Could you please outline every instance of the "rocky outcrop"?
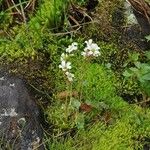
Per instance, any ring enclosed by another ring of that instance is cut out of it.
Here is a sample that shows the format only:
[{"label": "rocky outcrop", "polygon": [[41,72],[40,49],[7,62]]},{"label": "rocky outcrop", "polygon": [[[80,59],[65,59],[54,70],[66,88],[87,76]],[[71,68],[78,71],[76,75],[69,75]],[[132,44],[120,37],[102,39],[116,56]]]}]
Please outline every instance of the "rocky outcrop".
[{"label": "rocky outcrop", "polygon": [[[127,42],[130,45],[134,45],[137,49],[144,50],[149,50],[150,48],[150,42],[147,41],[145,37],[150,34],[150,26],[148,17],[145,13],[144,15],[144,9],[148,8],[148,4],[146,7],[143,2],[143,0],[138,1],[136,0],[130,0],[125,2],[125,11],[126,25],[123,34],[123,40]],[[146,8],[143,7],[145,6]]]},{"label": "rocky outcrop", "polygon": [[133,10],[134,13],[140,26],[141,26],[142,32],[143,30],[144,35],[149,35],[150,33],[150,7],[149,3],[144,0],[128,0],[132,6]]},{"label": "rocky outcrop", "polygon": [[42,131],[40,126],[40,122],[39,115],[40,115],[39,110],[36,104],[31,98],[30,94],[29,94],[25,84],[22,80],[16,77],[7,74],[0,71],[0,149],[4,150],[10,148],[16,150],[21,150],[44,149],[41,145],[42,139]]}]

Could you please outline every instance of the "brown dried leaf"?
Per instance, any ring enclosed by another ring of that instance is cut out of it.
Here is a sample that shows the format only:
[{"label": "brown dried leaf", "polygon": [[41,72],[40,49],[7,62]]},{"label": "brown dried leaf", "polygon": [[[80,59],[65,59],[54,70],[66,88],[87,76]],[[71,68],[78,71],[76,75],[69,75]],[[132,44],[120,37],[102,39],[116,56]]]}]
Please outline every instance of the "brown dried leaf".
[{"label": "brown dried leaf", "polygon": [[89,112],[91,112],[93,108],[91,105],[84,103],[82,103],[80,107],[80,110],[88,113]]},{"label": "brown dried leaf", "polygon": [[72,93],[71,93],[67,91],[63,91],[59,93],[56,95],[57,98],[62,100],[63,99],[64,99],[69,96],[76,97],[78,97],[78,92],[76,91],[72,91]]}]

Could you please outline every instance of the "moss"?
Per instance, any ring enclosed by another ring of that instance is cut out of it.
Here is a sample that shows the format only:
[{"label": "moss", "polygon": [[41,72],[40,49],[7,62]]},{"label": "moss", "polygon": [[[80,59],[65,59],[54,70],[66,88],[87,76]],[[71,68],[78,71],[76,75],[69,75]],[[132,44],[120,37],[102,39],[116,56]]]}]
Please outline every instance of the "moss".
[{"label": "moss", "polygon": [[[74,87],[78,87],[78,84],[82,84],[82,97],[81,100],[85,102],[89,102],[93,105],[95,104],[99,110],[97,113],[98,116],[94,123],[87,122],[85,130],[77,130],[77,132],[73,137],[71,133],[67,135],[67,138],[58,138],[52,140],[53,144],[53,149],[68,149],[72,150],[76,149],[87,150],[107,150],[111,149],[118,150],[124,150],[128,149],[131,150],[138,149],[142,149],[145,143],[144,140],[145,138],[150,137],[149,132],[150,134],[150,124],[149,126],[150,121],[149,114],[150,110],[141,108],[136,105],[131,105],[125,102],[122,98],[118,96],[115,86],[116,82],[116,78],[113,72],[107,69],[103,66],[95,63],[89,64],[86,63],[86,67],[84,64],[84,71],[79,69],[76,73],[76,77],[79,82],[76,82]],[[51,121],[54,121],[54,117],[56,119],[54,123],[59,123],[62,127],[62,122],[60,122],[61,119],[64,123],[63,112],[60,111],[62,104],[58,105],[58,101],[56,104],[49,108],[48,114]],[[68,122],[68,126],[74,122],[70,119]],[[57,112],[56,116],[52,117],[54,111]],[[81,83],[80,77],[84,80]],[[76,88],[77,91],[81,89]]]},{"label": "moss", "polygon": [[117,119],[115,123],[109,126],[104,125],[106,124],[100,123],[100,122],[94,125],[89,127],[90,128],[85,131],[79,131],[73,138],[69,137],[66,140],[62,141],[56,141],[58,140],[53,141],[53,147],[56,149],[61,147],[61,149],[65,149],[66,147],[69,149],[73,150],[79,148],[77,149],[86,150],[114,150],[124,150],[128,149],[129,150],[140,149],[142,150],[145,143],[140,141],[144,140],[144,138],[149,136],[150,126],[147,124],[145,124],[145,121],[148,121],[150,123],[148,115],[149,113],[144,114],[144,112],[141,108],[139,111],[139,108],[133,109],[133,107],[132,106],[132,110],[129,114],[129,108],[123,113],[127,113],[126,115],[119,119]]},{"label": "moss", "polygon": [[[83,31],[84,32],[86,37],[92,37],[93,39],[97,39],[107,41],[115,41],[119,38],[120,34],[120,31],[117,29],[121,29],[119,28],[124,25],[124,21],[123,10],[124,1],[122,0],[121,1],[117,0],[118,1],[112,0],[113,1],[107,0],[103,0],[99,2],[99,6],[97,7],[96,12],[94,16],[94,22],[86,26],[85,27]],[[118,18],[119,16],[119,19],[115,20],[115,18]],[[120,20],[120,22],[117,21]]]},{"label": "moss", "polygon": [[150,137],[149,132],[150,134],[150,121],[149,114],[150,110],[148,109],[146,110],[136,106],[129,106],[129,105],[125,107],[120,106],[120,111],[122,115],[121,116],[116,118],[116,121],[112,123],[114,124],[108,125],[107,125],[99,121],[99,122],[91,126],[85,130],[79,131],[77,133],[74,137],[68,136],[65,140],[61,140],[61,139],[57,141],[57,139],[53,140],[53,148],[57,149],[65,149],[66,147],[71,150],[78,149],[76,148],[83,150],[113,150],[124,150],[128,149],[129,150],[140,149],[142,150],[145,144],[146,144],[146,140],[144,143],[144,139]]},{"label": "moss", "polygon": [[24,59],[22,58],[36,57],[37,52],[39,49],[43,49],[43,47],[45,44],[45,38],[47,38],[51,39],[50,34],[53,30],[53,28],[57,29],[57,30],[63,25],[65,17],[64,14],[66,12],[68,4],[68,0],[64,3],[64,1],[59,1],[61,0],[54,1],[44,0],[42,4],[41,2],[40,5],[34,17],[33,15],[28,22],[24,24],[12,27],[9,31],[8,29],[7,32],[9,36],[6,36],[5,41],[2,37],[0,40],[0,43],[2,40],[2,44],[0,46],[0,54],[7,59],[7,58],[12,60],[20,58]]},{"label": "moss", "polygon": [[84,71],[82,70],[77,71],[77,80],[81,81],[78,77],[80,78],[81,76],[81,72],[79,71],[82,71],[82,79],[83,79],[82,83],[83,83],[82,87],[84,95],[85,96],[87,100],[96,101],[96,102],[100,101],[104,99],[107,99],[115,95],[115,87],[113,86],[114,82],[114,79],[112,74],[106,71],[104,67],[99,65],[100,64],[87,64],[83,66],[86,67],[86,71],[84,68]]},{"label": "moss", "polygon": [[[57,150],[73,150],[77,149],[82,150],[125,150],[142,149],[147,141],[145,139],[150,139],[150,112],[149,108],[142,108],[136,105],[131,105],[124,101],[118,94],[127,93],[136,93],[137,84],[124,82],[122,75],[123,66],[128,56],[128,49],[124,48],[124,43],[121,48],[119,41],[120,39],[120,30],[117,25],[124,25],[124,19],[122,15],[122,10],[123,0],[101,0],[94,16],[97,23],[84,26],[82,38],[81,39],[78,35],[74,37],[69,36],[65,36],[56,37],[51,35],[51,28],[55,27],[58,28],[63,24],[64,10],[66,10],[67,5],[62,1],[55,1],[44,0],[39,7],[39,9],[35,15],[31,17],[30,21],[25,25],[14,27],[10,32],[12,36],[3,38],[0,42],[0,53],[3,59],[3,61],[9,65],[8,69],[12,72],[26,78],[28,82],[35,91],[36,100],[40,99],[40,103],[47,118],[48,123],[52,125],[51,136],[46,137],[48,149]],[[57,93],[67,90],[66,83],[64,80],[63,73],[59,70],[58,66],[60,62],[60,55],[71,42],[75,41],[79,41],[79,48],[83,49],[83,41],[88,39],[92,37],[94,41],[98,41],[101,48],[101,56],[98,58],[88,62],[81,59],[80,54],[81,50],[72,61],[74,63],[73,72],[75,72],[75,80],[72,85],[72,89],[79,94],[75,97],[72,97],[67,110],[69,115],[65,116],[65,100],[57,99]],[[78,109],[72,106],[72,101],[76,102],[76,107],[80,104],[88,104],[87,106],[92,107],[88,113],[80,107]],[[82,129],[77,127],[82,125]],[[6,22],[7,26],[8,26],[9,22]],[[117,15],[119,19],[115,17]],[[122,22],[117,22],[119,20]]]}]

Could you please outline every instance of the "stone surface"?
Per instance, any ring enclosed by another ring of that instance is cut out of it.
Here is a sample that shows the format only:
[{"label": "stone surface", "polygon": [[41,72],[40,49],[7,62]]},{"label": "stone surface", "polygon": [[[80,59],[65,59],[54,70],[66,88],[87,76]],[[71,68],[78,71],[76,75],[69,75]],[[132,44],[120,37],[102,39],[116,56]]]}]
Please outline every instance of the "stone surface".
[{"label": "stone surface", "polygon": [[123,36],[122,35],[123,40],[127,42],[128,43],[130,43],[136,45],[138,49],[145,50],[149,50],[150,48],[150,42],[147,42],[146,38],[144,37],[149,34],[150,34],[150,25],[148,23],[146,18],[138,12],[136,11],[135,10],[132,6],[127,0],[124,4],[125,11],[126,25],[124,29]]},{"label": "stone surface", "polygon": [[15,150],[22,150],[43,149],[41,145],[42,139],[42,132],[41,127],[39,121],[39,110],[36,104],[31,98],[26,87],[25,83],[20,79],[16,77],[7,74],[0,71],[0,149],[8,149],[8,147],[10,147]]},{"label": "stone surface", "polygon": [[133,0],[128,0],[129,2],[132,6],[133,12],[136,17],[136,18],[138,22],[141,27],[141,29],[144,35],[149,35],[150,33],[150,4],[149,6],[150,0],[148,3],[148,0],[139,0],[141,1]]},{"label": "stone surface", "polygon": [[133,10],[131,4],[127,1],[125,1],[124,4],[125,11],[126,23],[128,25],[134,25],[138,24],[137,20],[133,12]]},{"label": "stone surface", "polygon": [[150,24],[145,16],[144,16],[138,12],[134,10],[135,11],[133,11],[136,17],[139,24],[144,35],[145,36],[150,34]]}]

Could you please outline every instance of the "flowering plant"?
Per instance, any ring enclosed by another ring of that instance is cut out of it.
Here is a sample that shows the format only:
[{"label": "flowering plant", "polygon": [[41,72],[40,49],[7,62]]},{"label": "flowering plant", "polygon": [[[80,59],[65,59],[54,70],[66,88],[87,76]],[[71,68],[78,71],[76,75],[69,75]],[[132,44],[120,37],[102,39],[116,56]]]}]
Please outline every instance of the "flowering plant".
[{"label": "flowering plant", "polygon": [[[66,53],[62,53],[60,58],[61,62],[61,64],[59,66],[60,70],[61,68],[67,78],[69,82],[72,82],[74,77],[74,74],[70,72],[71,68],[72,68],[71,63],[72,62],[68,61],[71,56],[73,55],[72,53],[78,50],[78,43],[74,42],[71,45],[70,44],[66,50]],[[83,52],[81,52],[81,54],[84,58],[93,57],[97,57],[101,55],[100,50],[99,52],[100,48],[95,42],[94,44],[92,39],[87,40],[89,41],[85,41],[86,45],[86,47],[85,47]]]},{"label": "flowering plant", "polygon": [[87,57],[91,56],[96,57],[100,56],[100,50],[99,52],[100,48],[101,47],[97,47],[99,46],[95,43],[92,43],[92,39],[88,40],[90,41],[85,41],[86,45],[85,49],[84,47],[84,52],[81,53],[81,55],[85,56],[83,57]]},{"label": "flowering plant", "polygon": [[[76,116],[75,117],[73,122],[76,124],[77,128],[83,128],[84,126],[84,114],[80,113],[79,114],[79,110],[82,106],[82,109],[86,106],[85,112],[86,110],[87,112],[87,108],[91,110],[92,106],[91,108],[90,105],[84,104],[81,102],[82,89],[83,77],[84,79],[82,72],[80,78],[78,81],[79,82],[78,86],[79,90],[81,93],[77,93],[77,94],[79,97],[79,99],[77,99],[73,98],[72,84],[72,83],[74,80],[75,76],[72,72],[72,66],[71,57],[75,55],[74,54],[75,52],[79,52],[78,54],[83,58],[81,61],[80,59],[79,63],[78,70],[81,70],[83,73],[86,68],[87,64],[87,62],[92,58],[93,58],[97,57],[101,55],[100,50],[99,52],[100,48],[95,42],[94,44],[92,39],[87,40],[89,41],[85,41],[85,47],[84,47],[82,52],[79,51],[78,44],[79,43],[74,42],[66,48],[66,51],[61,54],[60,58],[61,64],[60,62],[59,67],[62,71],[66,79],[66,85],[67,91],[65,91],[66,97],[65,95],[66,100],[64,105],[62,104],[63,107],[60,108],[64,109],[64,111],[65,119],[64,124],[67,124],[68,120],[68,116],[70,116],[71,112],[69,111],[75,111]],[[82,60],[85,62],[85,64],[83,64],[82,65]]]}]

